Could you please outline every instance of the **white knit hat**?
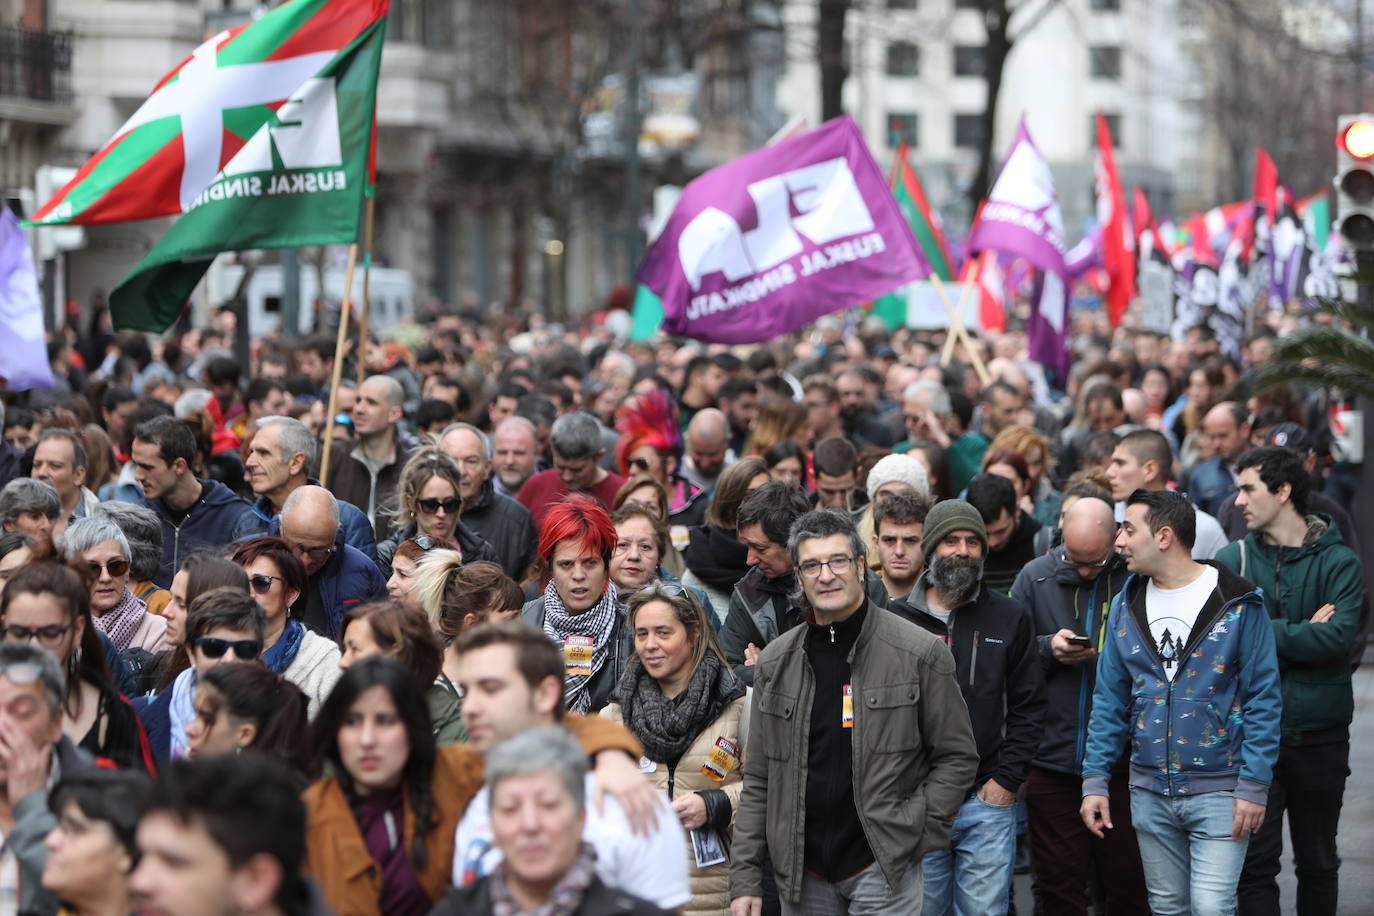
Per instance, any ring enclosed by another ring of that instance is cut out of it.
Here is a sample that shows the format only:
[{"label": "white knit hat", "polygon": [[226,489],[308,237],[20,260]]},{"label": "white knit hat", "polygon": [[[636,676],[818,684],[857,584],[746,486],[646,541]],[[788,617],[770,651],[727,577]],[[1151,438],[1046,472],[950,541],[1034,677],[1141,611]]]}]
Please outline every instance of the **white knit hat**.
[{"label": "white knit hat", "polygon": [[866,483],[866,489],[871,499],[884,484],[895,482],[906,483],[922,496],[927,498],[930,494],[928,475],[924,466],[918,459],[906,454],[890,454],[878,461],[869,472]]}]

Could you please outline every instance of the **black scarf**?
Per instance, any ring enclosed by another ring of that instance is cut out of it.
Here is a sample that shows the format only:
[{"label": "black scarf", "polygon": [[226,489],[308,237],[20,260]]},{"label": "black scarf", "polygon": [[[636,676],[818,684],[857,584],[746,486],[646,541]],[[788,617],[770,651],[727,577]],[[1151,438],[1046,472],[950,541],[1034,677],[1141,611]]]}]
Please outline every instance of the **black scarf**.
[{"label": "black scarf", "polygon": [[626,669],[619,686],[622,720],[643,746],[647,757],[656,762],[674,765],[702,732],[734,700],[745,695],[746,688],[728,665],[722,664],[714,652],[707,651],[686,689],[674,699],[666,698],[655,680],[636,657]]},{"label": "black scarf", "polygon": [[682,552],[685,566],[710,588],[729,594],[748,571],[747,548],[726,530],[710,525],[702,525],[691,529],[690,538],[687,548]]}]

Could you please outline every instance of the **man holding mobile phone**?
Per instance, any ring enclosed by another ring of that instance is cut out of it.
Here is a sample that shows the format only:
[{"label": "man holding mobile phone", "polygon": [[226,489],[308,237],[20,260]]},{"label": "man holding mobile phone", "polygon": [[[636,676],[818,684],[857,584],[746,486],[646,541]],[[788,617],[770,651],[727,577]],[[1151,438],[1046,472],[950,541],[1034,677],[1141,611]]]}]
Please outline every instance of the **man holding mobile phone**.
[{"label": "man holding mobile phone", "polygon": [[1099,840],[1085,827],[1079,814],[1081,799],[1081,769],[1095,680],[1096,664],[1110,602],[1127,577],[1125,564],[1114,548],[1116,529],[1109,492],[1098,498],[1080,498],[1064,511],[1063,546],[1026,564],[1012,586],[1011,595],[1030,611],[1044,673],[1047,704],[1041,740],[1022,790],[1032,855],[1045,912],[1087,914],[1089,872],[1095,861],[1098,874],[1112,876],[1102,887],[1108,912],[1148,916],[1149,911],[1139,851],[1131,825],[1124,756],[1112,773],[1111,813],[1118,828]]}]

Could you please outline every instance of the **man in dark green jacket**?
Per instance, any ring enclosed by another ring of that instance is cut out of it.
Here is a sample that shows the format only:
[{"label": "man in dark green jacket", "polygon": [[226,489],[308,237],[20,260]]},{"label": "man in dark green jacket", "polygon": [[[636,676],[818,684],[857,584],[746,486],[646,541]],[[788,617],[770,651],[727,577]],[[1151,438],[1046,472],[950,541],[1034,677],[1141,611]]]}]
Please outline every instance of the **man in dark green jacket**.
[{"label": "man in dark green jacket", "polygon": [[1283,706],[1280,750],[1263,825],[1251,841],[1238,888],[1240,914],[1279,914],[1277,875],[1281,866],[1283,813],[1287,810],[1298,879],[1297,913],[1335,914],[1337,905],[1339,859],[1335,842],[1349,758],[1349,726],[1353,717],[1353,694],[1349,658],[1363,599],[1361,564],[1343,541],[1329,516],[1307,514],[1311,483],[1300,456],[1292,449],[1268,445],[1248,451],[1238,462],[1237,508],[1244,514],[1249,535],[1219,551],[1216,560],[1260,587],[1272,624],[1281,673]]}]

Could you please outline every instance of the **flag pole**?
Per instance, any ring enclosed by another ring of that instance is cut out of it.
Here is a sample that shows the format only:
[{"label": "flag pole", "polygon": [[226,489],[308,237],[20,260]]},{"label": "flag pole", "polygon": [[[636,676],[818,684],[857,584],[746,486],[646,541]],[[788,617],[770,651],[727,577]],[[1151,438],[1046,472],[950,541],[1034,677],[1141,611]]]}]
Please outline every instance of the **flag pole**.
[{"label": "flag pole", "polygon": [[323,451],[319,476],[322,485],[328,486],[328,473],[332,448],[337,404],[337,395],[341,380],[343,364],[346,353],[347,336],[349,317],[351,310],[351,298],[353,278],[359,245],[355,242],[349,245],[344,291],[340,309],[340,316],[329,399]]},{"label": "flag pole", "polygon": [[932,273],[930,278],[937,293],[942,301],[951,321],[951,335],[961,338],[967,355],[982,383],[987,386],[991,381],[991,376],[962,322],[962,314],[965,308],[969,291],[976,286],[979,265],[975,259],[962,291],[958,311],[954,309],[942,282],[936,273]]},{"label": "flag pole", "polygon": [[[940,366],[947,366],[953,357],[955,348],[962,335],[955,332],[955,314],[950,314],[951,326],[943,346],[940,361]],[[970,273],[965,276],[961,283],[959,306],[957,313],[960,319],[959,323],[962,327],[961,319],[964,312],[966,300],[970,289],[974,284],[970,282],[970,274],[978,268],[976,256],[970,264]],[[949,312],[948,299],[941,293],[947,313]]]},{"label": "flag pole", "polygon": [[362,293],[359,324],[359,352],[357,364],[358,384],[360,388],[364,381],[369,309],[370,270],[372,263],[372,251],[375,202],[375,185],[369,184],[366,190]]}]

